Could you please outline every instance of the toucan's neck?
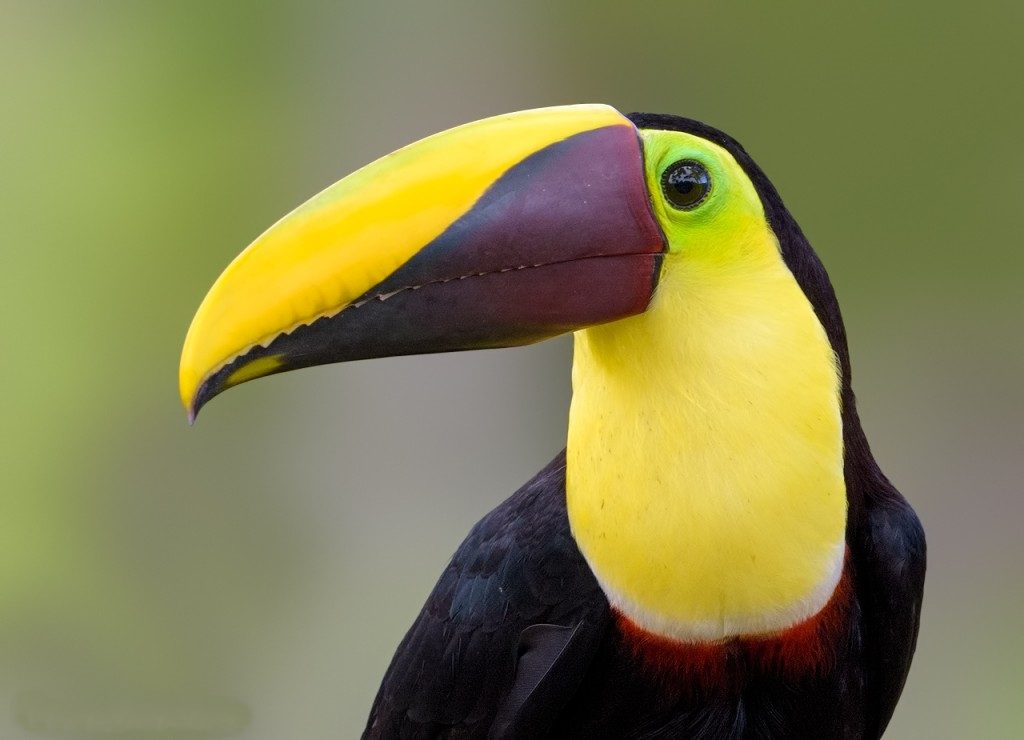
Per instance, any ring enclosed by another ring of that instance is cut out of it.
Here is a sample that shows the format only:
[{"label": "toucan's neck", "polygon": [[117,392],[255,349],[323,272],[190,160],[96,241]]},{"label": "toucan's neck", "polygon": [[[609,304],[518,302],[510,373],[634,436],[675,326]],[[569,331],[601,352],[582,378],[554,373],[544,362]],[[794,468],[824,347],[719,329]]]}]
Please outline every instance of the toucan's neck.
[{"label": "toucan's neck", "polygon": [[839,380],[835,357],[821,324],[776,249],[758,251],[737,268],[734,260],[691,260],[679,255],[667,256],[658,292],[649,310],[640,316],[576,332],[568,444],[567,501],[573,534],[612,604],[643,629],[690,642],[778,632],[811,616],[824,606],[838,581],[843,564],[846,513]]}]

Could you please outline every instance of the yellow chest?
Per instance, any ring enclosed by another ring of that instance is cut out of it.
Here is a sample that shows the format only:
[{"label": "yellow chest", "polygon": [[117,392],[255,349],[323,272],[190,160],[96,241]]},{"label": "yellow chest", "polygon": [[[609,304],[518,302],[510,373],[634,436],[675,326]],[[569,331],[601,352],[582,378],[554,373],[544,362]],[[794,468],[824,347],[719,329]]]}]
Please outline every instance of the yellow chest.
[{"label": "yellow chest", "polygon": [[764,259],[738,274],[715,264],[667,264],[653,305],[644,315],[576,333],[567,459],[567,504],[573,535],[613,606],[646,630],[681,640],[702,641],[776,632],[809,618],[826,604],[841,575],[845,546],[846,503],[838,374],[834,353],[810,306],[781,259]]}]

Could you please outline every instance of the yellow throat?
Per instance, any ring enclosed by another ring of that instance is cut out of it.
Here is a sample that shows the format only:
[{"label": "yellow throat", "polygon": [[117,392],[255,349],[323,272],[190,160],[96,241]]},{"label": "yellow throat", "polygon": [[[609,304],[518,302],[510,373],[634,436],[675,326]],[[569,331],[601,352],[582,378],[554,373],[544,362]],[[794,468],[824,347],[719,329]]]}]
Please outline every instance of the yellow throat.
[{"label": "yellow throat", "polygon": [[781,631],[816,613],[828,602],[841,574],[845,549],[846,502],[838,370],[834,353],[811,306],[780,256],[776,239],[761,215],[752,210],[728,227],[742,238],[730,246],[742,259],[710,253],[668,253],[654,302],[643,315],[576,332],[567,459],[567,504],[573,535],[613,606],[646,630],[683,641],[705,641]]}]

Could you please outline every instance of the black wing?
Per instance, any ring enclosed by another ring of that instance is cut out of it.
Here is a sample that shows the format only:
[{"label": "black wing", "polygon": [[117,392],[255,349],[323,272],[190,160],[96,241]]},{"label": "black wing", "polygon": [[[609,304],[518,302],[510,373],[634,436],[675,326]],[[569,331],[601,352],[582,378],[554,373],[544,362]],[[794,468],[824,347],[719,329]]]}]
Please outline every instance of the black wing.
[{"label": "black wing", "polygon": [[601,639],[608,620],[609,606],[570,534],[565,505],[565,458],[563,452],[531,481],[478,523],[457,551],[394,656],[375,701],[365,731],[365,737],[437,738],[542,736],[578,686]]},{"label": "black wing", "polygon": [[867,660],[865,678],[868,701],[866,737],[880,737],[890,720],[905,683],[917,641],[926,565],[926,544],[923,530],[914,510],[876,467],[873,484],[866,492],[858,535],[855,541],[859,596],[864,612],[864,642]]}]

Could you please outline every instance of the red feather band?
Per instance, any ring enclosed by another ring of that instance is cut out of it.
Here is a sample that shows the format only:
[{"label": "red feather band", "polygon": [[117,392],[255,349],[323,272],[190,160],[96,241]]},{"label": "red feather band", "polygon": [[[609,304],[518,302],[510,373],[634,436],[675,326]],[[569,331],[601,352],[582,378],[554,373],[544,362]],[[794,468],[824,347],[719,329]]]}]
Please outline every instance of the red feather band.
[{"label": "red feather band", "polygon": [[777,634],[738,637],[718,642],[686,643],[647,632],[619,612],[614,614],[625,645],[659,682],[683,692],[715,695],[732,694],[740,690],[751,678],[772,675],[794,680],[810,675],[828,674],[836,664],[848,631],[853,592],[847,553],[847,562],[839,582],[828,603],[817,614]]}]

